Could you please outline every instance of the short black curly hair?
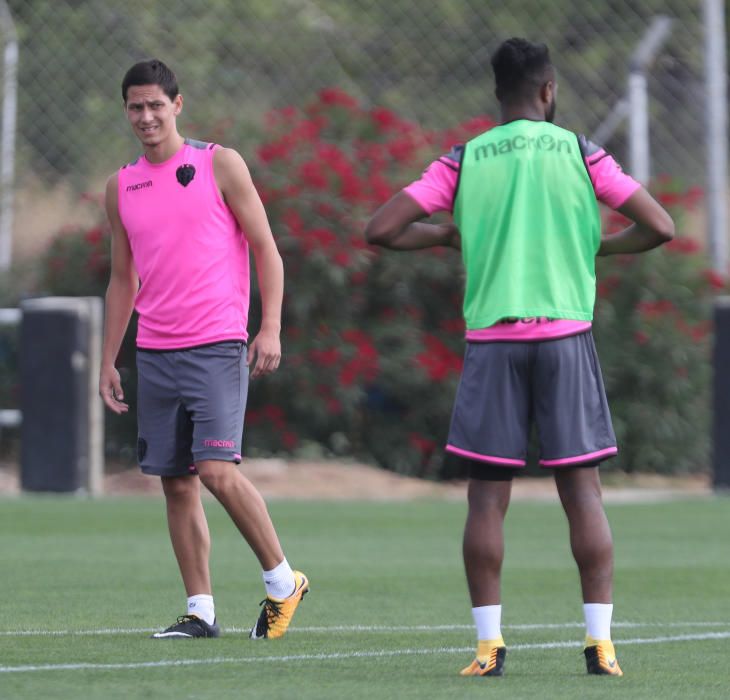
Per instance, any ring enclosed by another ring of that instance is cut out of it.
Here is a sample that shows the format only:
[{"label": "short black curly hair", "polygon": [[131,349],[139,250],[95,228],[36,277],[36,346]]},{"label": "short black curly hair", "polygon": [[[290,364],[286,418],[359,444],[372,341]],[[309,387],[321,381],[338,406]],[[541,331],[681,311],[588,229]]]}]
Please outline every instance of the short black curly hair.
[{"label": "short black curly hair", "polygon": [[515,38],[504,41],[492,55],[491,61],[496,83],[496,95],[499,100],[508,102],[531,98],[542,85],[553,77],[553,70],[548,47],[544,44],[535,44],[523,38]]}]

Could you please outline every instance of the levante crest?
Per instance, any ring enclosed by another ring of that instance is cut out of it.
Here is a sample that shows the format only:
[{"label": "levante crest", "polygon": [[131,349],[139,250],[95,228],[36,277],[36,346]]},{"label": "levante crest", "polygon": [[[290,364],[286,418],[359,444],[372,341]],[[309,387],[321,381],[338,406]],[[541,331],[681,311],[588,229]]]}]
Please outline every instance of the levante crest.
[{"label": "levante crest", "polygon": [[183,187],[187,187],[188,184],[194,179],[195,173],[195,167],[190,164],[183,164],[177,168],[176,172],[176,176],[177,180]]}]

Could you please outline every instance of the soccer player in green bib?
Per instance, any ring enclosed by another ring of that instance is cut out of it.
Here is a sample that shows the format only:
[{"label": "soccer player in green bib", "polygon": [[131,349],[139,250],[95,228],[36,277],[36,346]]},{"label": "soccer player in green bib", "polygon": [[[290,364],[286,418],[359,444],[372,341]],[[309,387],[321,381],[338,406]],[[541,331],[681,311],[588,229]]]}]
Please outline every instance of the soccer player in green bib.
[{"label": "soccer player in green bib", "polygon": [[[603,148],[553,123],[557,85],[547,46],[516,38],[504,42],[492,56],[501,123],[433,162],[419,179],[394,196],[374,214],[365,231],[369,243],[400,251],[442,246],[460,249],[467,274],[463,304],[467,346],[446,449],[469,462],[468,512],[463,541],[464,562],[477,634],[477,654],[461,675],[496,676],[503,675],[506,649],[501,630],[501,571],[504,549],[503,525],[515,470],[525,466],[529,431],[534,420],[538,430],[541,466],[553,470],[558,493],[569,523],[571,548],[580,573],[586,628],[585,656],[588,674],[622,676],[611,639],[613,556],[612,535],[603,509],[598,464],[618,452],[591,330],[595,297],[595,256],[640,253],[673,239],[674,221],[640,184],[626,174]],[[618,234],[601,236],[598,200],[635,222]],[[431,224],[420,220],[439,211],[452,212],[454,224]]]}]

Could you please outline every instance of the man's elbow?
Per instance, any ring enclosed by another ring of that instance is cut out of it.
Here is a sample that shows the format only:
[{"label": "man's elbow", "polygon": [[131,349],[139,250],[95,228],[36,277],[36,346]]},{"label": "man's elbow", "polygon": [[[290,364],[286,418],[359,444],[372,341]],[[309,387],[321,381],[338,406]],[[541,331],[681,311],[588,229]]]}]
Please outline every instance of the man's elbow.
[{"label": "man's elbow", "polygon": [[113,269],[110,276],[106,294],[107,297],[112,296],[132,297],[136,296],[139,286],[139,278],[134,270],[115,270]]},{"label": "man's elbow", "polygon": [[394,234],[393,230],[375,218],[370,220],[366,226],[364,234],[367,243],[371,245],[377,245],[382,246],[387,245],[389,241],[393,238]]},{"label": "man's elbow", "polygon": [[675,225],[673,220],[668,213],[664,212],[664,215],[660,217],[653,227],[656,234],[661,240],[662,243],[666,243],[672,240],[675,236]]}]

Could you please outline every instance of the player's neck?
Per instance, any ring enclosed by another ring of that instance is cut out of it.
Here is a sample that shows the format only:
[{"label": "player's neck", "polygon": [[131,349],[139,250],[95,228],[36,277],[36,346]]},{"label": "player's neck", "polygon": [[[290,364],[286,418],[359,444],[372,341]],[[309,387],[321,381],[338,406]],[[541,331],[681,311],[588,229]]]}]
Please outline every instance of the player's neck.
[{"label": "player's neck", "polygon": [[184,144],[184,138],[176,132],[167,139],[157,144],[148,146],[144,145],[144,150],[145,158],[151,163],[162,163],[175,155]]},{"label": "player's neck", "polygon": [[501,105],[501,112],[500,123],[504,124],[518,120],[545,121],[545,115],[544,110],[539,107],[530,105]]}]

